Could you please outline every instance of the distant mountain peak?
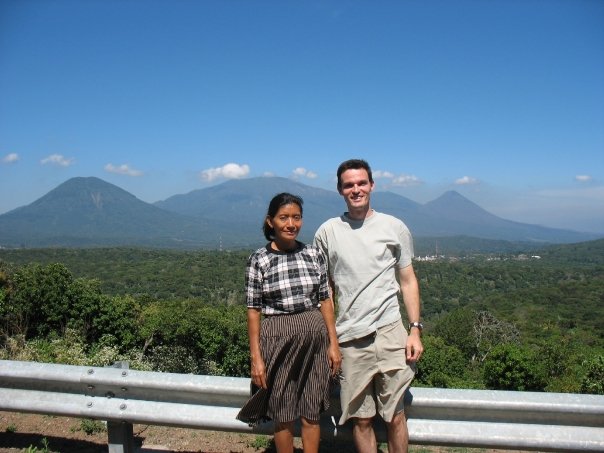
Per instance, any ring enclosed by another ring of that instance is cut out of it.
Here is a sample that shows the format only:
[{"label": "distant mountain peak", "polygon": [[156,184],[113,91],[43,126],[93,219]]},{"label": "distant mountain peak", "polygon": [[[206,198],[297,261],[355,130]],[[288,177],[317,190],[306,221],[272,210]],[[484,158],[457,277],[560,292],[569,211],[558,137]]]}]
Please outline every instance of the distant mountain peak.
[{"label": "distant mountain peak", "polygon": [[110,188],[115,190],[116,189],[128,193],[122,189],[117,186],[97,177],[90,176],[88,177],[73,177],[67,180],[55,188],[54,190],[60,190],[64,188],[68,188],[70,189],[76,187],[80,189],[86,188],[89,189],[105,189]]},{"label": "distant mountain peak", "polygon": [[58,186],[37,200],[27,207],[44,207],[48,208],[53,207],[56,209],[67,208],[72,211],[75,209],[86,209],[96,211],[101,211],[109,206],[113,204],[136,203],[144,203],[130,193],[117,186],[96,177],[73,177]]},{"label": "distant mountain peak", "polygon": [[[0,215],[0,247],[90,246],[95,245],[138,245],[181,248],[259,247],[264,242],[261,227],[269,200],[278,192],[291,192],[304,198],[304,225],[299,238],[304,242],[311,242],[317,227],[329,218],[340,215],[346,208],[345,202],[336,191],[309,186],[288,178],[274,177],[262,177],[233,180],[214,186],[171,197],[155,204],[146,203],[121,188],[96,177],[73,177],[30,204]],[[372,206],[378,211],[398,217],[408,225],[415,238],[462,236],[510,241],[555,242],[578,242],[595,239],[600,236],[554,229],[505,220],[493,215],[452,189],[432,201],[423,205],[391,192],[376,192],[372,198]]]},{"label": "distant mountain peak", "polygon": [[430,210],[435,210],[439,212],[447,212],[455,217],[466,216],[477,216],[475,215],[496,217],[456,191],[454,190],[448,190],[439,197],[425,204],[423,208]]},{"label": "distant mountain peak", "polygon": [[452,201],[463,202],[474,204],[472,201],[462,195],[458,191],[452,190],[448,190],[438,197],[427,204],[434,204],[442,202],[448,202]]},{"label": "distant mountain peak", "polygon": [[457,191],[455,190],[447,190],[449,191],[445,191],[440,197],[437,198],[442,198],[447,199],[445,198],[462,199],[467,200],[466,198]]}]

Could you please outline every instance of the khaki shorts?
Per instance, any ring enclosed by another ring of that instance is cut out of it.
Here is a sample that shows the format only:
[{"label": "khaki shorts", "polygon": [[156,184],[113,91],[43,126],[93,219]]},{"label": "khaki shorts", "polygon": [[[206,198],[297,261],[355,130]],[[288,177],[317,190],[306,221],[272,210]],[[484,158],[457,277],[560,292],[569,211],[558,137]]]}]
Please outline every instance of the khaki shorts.
[{"label": "khaki shorts", "polygon": [[350,417],[370,418],[379,413],[385,422],[390,422],[394,415],[404,410],[404,394],[415,375],[415,369],[407,364],[405,351],[407,339],[407,333],[400,320],[394,323],[381,327],[375,333],[362,338],[349,341],[339,344],[342,356],[342,374],[340,395],[342,414],[339,423],[343,425]]}]

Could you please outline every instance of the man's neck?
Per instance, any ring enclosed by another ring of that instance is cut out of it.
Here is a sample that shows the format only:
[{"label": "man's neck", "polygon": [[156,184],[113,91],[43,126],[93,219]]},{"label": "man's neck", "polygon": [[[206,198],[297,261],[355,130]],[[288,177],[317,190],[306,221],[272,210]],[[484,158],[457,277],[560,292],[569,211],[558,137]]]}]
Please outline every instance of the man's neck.
[{"label": "man's neck", "polygon": [[371,216],[374,212],[374,210],[370,207],[366,207],[368,208],[364,208],[356,210],[349,210],[347,214],[348,217],[353,220],[363,220]]}]

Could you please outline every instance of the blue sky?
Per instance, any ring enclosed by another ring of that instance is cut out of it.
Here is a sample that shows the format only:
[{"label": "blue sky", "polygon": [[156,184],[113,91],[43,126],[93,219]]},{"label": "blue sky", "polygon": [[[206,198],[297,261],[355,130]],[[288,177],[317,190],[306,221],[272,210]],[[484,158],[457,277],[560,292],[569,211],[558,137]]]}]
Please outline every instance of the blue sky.
[{"label": "blue sky", "polygon": [[236,178],[276,175],[335,190],[334,173],[340,161],[354,157],[367,158],[375,172],[377,190],[391,190],[422,204],[454,189],[492,213],[510,220],[604,234],[604,0],[453,0],[376,1],[119,0],[1,0],[0,11],[0,214],[30,203],[73,176],[97,176],[128,191],[144,201],[153,202]]}]

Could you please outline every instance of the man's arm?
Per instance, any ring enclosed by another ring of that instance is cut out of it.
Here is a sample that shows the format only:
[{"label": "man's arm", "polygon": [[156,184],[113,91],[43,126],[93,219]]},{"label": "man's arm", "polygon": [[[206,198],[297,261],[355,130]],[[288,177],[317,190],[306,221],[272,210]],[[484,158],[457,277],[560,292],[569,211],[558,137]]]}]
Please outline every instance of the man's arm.
[{"label": "man's arm", "polygon": [[[416,322],[420,322],[420,303],[419,286],[414,271],[412,264],[398,270],[398,276],[400,288],[408,319],[410,323]],[[412,327],[409,333],[406,350],[407,361],[418,361],[423,351],[423,346],[421,340],[421,333],[420,329],[416,327]]]}]

